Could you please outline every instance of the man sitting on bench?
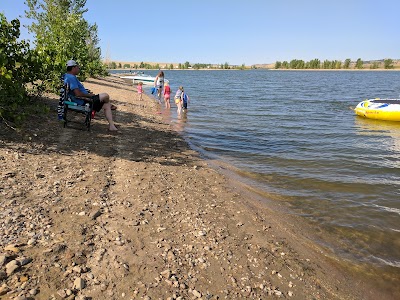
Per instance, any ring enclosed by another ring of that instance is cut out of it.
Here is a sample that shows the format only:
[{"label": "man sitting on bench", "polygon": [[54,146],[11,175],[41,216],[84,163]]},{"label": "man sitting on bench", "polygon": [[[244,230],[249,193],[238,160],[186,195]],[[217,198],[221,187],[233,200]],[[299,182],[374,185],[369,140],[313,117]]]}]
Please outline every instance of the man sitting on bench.
[{"label": "man sitting on bench", "polygon": [[71,91],[74,96],[81,98],[88,98],[92,99],[93,103],[93,109],[97,112],[104,108],[105,115],[108,122],[110,131],[118,131],[114,123],[112,115],[112,109],[117,108],[111,104],[109,95],[106,93],[95,94],[89,93],[87,91],[79,80],[76,76],[80,73],[80,68],[78,64],[73,60],[69,60],[67,63],[67,71],[64,77],[64,83],[68,83]]}]

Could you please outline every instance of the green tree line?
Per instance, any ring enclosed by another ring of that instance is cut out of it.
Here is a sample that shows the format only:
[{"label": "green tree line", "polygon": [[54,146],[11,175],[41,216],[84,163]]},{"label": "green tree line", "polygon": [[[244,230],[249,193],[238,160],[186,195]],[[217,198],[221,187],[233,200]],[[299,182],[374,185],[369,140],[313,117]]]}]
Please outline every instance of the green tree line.
[{"label": "green tree line", "polygon": [[66,71],[66,61],[74,58],[81,66],[80,80],[84,80],[87,76],[99,76],[108,74],[101,60],[101,52],[98,46],[97,25],[88,23],[84,17],[86,0],[26,0],[27,9],[25,13],[26,17],[32,20],[31,25],[27,26],[28,30],[34,37],[34,43],[24,40],[20,40],[20,23],[18,19],[8,21],[4,15],[0,13],[0,119],[8,124],[12,123],[16,124],[23,119],[26,106],[33,103],[45,91],[57,92],[60,85],[60,75]]},{"label": "green tree line", "polygon": [[[280,62],[282,61],[277,61],[275,64],[275,69],[349,69],[352,67],[351,63],[351,59],[347,59],[343,62],[338,60],[325,60],[322,62],[318,59],[314,59],[306,62],[302,60],[294,59],[289,62],[287,61]],[[393,63],[394,63],[392,59],[384,59],[382,64],[376,61],[369,65],[371,69],[376,69],[383,66],[384,69],[393,69],[394,67]],[[355,69],[364,69],[364,63],[361,58],[358,58],[353,67]]]}]

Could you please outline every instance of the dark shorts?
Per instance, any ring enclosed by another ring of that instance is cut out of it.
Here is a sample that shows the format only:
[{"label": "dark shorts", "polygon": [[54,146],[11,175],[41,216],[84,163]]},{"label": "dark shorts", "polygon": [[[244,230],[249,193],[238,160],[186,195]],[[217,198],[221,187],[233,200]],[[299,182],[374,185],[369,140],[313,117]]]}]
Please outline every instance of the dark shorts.
[{"label": "dark shorts", "polygon": [[102,108],[104,104],[104,102],[101,102],[99,96],[99,94],[95,95],[90,98],[93,100],[93,110],[96,110],[94,111],[99,112]]}]

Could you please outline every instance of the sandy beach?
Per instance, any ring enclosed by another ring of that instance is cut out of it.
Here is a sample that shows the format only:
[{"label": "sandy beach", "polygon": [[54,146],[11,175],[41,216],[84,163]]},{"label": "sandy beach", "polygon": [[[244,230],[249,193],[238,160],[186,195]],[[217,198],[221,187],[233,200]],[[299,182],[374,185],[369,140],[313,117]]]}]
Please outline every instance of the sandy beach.
[{"label": "sandy beach", "polygon": [[0,299],[266,299],[395,299],[400,295],[392,290],[381,288],[343,268],[332,255],[309,238],[311,229],[300,217],[289,215],[275,203],[269,204],[224,172],[220,165],[201,158],[161,115],[158,103],[146,94],[141,102],[132,85],[116,77],[87,80],[84,85],[95,93],[107,92],[118,109],[113,112],[120,133],[109,133],[103,112],[97,113],[90,132],[85,131],[82,124],[71,124],[71,128],[63,128],[56,115],[58,95],[45,95],[50,111],[46,116],[31,116],[25,127],[17,132],[0,123],[0,268]]}]

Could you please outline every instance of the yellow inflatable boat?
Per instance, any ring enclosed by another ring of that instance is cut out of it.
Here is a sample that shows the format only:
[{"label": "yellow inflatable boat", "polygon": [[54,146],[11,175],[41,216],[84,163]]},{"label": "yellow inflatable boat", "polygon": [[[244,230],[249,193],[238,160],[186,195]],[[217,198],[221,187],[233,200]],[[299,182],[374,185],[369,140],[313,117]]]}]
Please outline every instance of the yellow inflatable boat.
[{"label": "yellow inflatable boat", "polygon": [[363,101],[358,104],[354,110],[357,115],[367,118],[374,119],[392,121],[400,121],[400,99],[369,99]]}]

